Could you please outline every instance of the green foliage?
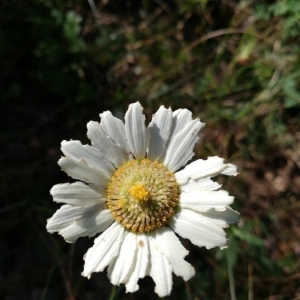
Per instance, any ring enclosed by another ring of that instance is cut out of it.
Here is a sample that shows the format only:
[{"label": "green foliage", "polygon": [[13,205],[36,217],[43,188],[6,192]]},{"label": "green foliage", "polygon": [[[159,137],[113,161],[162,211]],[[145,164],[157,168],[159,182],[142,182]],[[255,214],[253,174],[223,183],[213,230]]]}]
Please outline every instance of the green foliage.
[{"label": "green foliage", "polygon": [[284,42],[288,38],[295,37],[299,36],[300,30],[299,17],[300,19],[300,5],[299,1],[295,0],[286,0],[282,1],[278,1],[273,4],[260,4],[256,6],[256,14],[255,14],[258,19],[269,20],[272,18],[276,18],[280,21],[278,25],[281,27],[281,36]]},{"label": "green foliage", "polygon": [[284,81],[282,86],[284,95],[285,96],[284,101],[284,107],[287,108],[291,108],[299,105],[300,99],[300,93],[296,79],[292,78],[285,81]]}]

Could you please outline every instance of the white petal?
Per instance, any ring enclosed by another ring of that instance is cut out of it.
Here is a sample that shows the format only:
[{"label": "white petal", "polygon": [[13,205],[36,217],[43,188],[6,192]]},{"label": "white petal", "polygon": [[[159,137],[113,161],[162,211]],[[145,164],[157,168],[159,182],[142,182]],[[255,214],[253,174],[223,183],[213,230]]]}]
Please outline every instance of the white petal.
[{"label": "white petal", "polygon": [[88,137],[91,141],[92,145],[101,151],[114,165],[117,168],[122,165],[128,160],[128,156],[123,148],[122,148],[114,143],[110,137],[105,134],[102,128],[102,127],[98,122],[90,121],[87,125],[87,130],[88,128],[87,135]]},{"label": "white petal", "polygon": [[166,151],[166,156],[163,162],[170,170],[174,172],[183,166],[191,159],[194,154],[193,150],[195,143],[199,140],[198,134],[202,127],[203,128],[204,124],[197,119],[187,124],[180,132],[176,134],[170,143]]},{"label": "white petal", "polygon": [[234,176],[238,175],[237,168],[235,165],[228,163],[230,164],[226,164],[226,166],[222,172],[221,174],[229,176]]},{"label": "white petal", "polygon": [[213,209],[210,210],[206,212],[201,212],[202,215],[212,220],[221,227],[224,228],[228,227],[231,224],[237,223],[239,220],[240,214],[229,207],[228,207],[223,211],[217,211]]},{"label": "white petal", "polygon": [[126,138],[125,131],[125,127],[123,122],[119,119],[113,116],[110,111],[107,111],[100,114],[101,120],[101,125],[105,133],[110,136],[115,143],[123,148],[128,155],[130,152]]},{"label": "white petal", "polygon": [[58,162],[58,163],[62,169],[64,171],[71,177],[85,182],[94,184],[98,191],[103,195],[105,194],[105,189],[107,186],[109,179],[108,175],[103,173],[103,172],[88,165],[85,161],[81,160],[74,160],[70,158],[66,157],[62,157]]},{"label": "white petal", "polygon": [[190,179],[188,182],[180,186],[181,190],[182,191],[186,192],[190,192],[196,190],[208,190],[212,191],[217,190],[222,187],[221,186],[221,185],[216,182],[212,181],[210,178],[206,177],[196,180]]},{"label": "white petal", "polygon": [[81,182],[76,182],[71,184],[67,183],[54,185],[49,193],[53,196],[53,200],[60,203],[62,202],[70,205],[83,207],[92,206],[98,204],[103,203],[107,200],[88,185]]},{"label": "white petal", "polygon": [[149,254],[149,250],[148,241],[146,235],[142,233],[137,233],[139,234],[136,234],[137,249],[136,260],[134,268],[131,274],[128,278],[126,284],[126,292],[130,292],[132,293],[138,290],[139,288],[138,281],[140,278],[144,278],[145,276],[149,274],[150,265]]},{"label": "white petal", "polygon": [[75,160],[83,159],[87,164],[101,171],[105,174],[109,174],[109,178],[115,170],[114,166],[100,150],[91,146],[87,145],[82,145],[80,141],[62,141],[61,145],[61,149],[65,156],[69,157]]},{"label": "white petal", "polygon": [[103,210],[97,210],[93,212],[93,214],[87,217],[83,217],[77,220],[72,224],[59,232],[60,236],[61,234],[67,242],[74,242],[80,237],[87,236],[92,237],[99,233],[104,231],[114,220],[112,217],[111,212],[107,209]]},{"label": "white petal", "polygon": [[68,205],[64,205],[58,210],[57,210],[51,218],[47,220],[47,230],[51,233],[60,231],[70,225],[79,218],[86,217],[93,215],[94,211],[98,211],[102,209],[103,209],[103,205],[99,205],[91,207],[81,208],[83,207],[75,207]]},{"label": "white petal", "polygon": [[173,112],[173,123],[170,135],[170,139],[176,135],[178,133],[191,121],[192,121],[192,112],[186,109],[179,109]]},{"label": "white petal", "polygon": [[219,174],[230,175],[236,175],[236,167],[231,164],[224,164],[224,159],[219,157],[215,156],[213,157],[209,157],[205,160],[199,159],[193,162],[188,165],[182,170],[176,173],[175,176],[178,184],[182,185],[187,182],[190,178],[196,180],[202,177],[210,177],[215,176]]},{"label": "white petal", "polygon": [[121,247],[119,253],[114,262],[109,265],[108,270],[108,276],[110,280],[113,285],[119,285],[127,280],[135,267],[136,262],[137,246],[136,237],[137,237],[135,233],[125,231],[125,237]]},{"label": "white petal", "polygon": [[166,227],[162,227],[156,231],[156,235],[155,240],[157,248],[164,254],[170,263],[174,273],[178,276],[182,276],[185,281],[188,281],[195,273],[194,269],[188,262],[183,259],[189,252],[185,249],[181,243],[178,238],[172,230]]},{"label": "white petal", "polygon": [[88,277],[94,272],[100,272],[104,270],[119,253],[120,246],[124,239],[124,235],[125,231],[124,227],[115,222],[109,227],[109,228],[102,233],[99,237],[95,239],[93,247],[88,250],[84,258],[85,261],[84,270],[82,274],[83,276]]},{"label": "white petal", "polygon": [[195,245],[200,246],[198,247],[204,246],[208,249],[215,247],[223,247],[227,244],[226,235],[223,229],[219,227],[216,223],[196,212],[186,209],[182,209],[180,212],[176,213],[169,223],[172,229],[178,234],[184,238],[188,239]]},{"label": "white petal", "polygon": [[163,163],[166,157],[167,151],[171,142],[173,141],[174,136],[178,133],[191,121],[192,121],[192,112],[186,109],[179,109],[173,112],[172,125],[170,131],[169,138],[167,143],[165,152],[164,152],[159,161]]},{"label": "white petal", "polygon": [[155,290],[159,297],[164,297],[170,295],[172,287],[172,269],[170,264],[165,256],[159,251],[155,245],[154,238],[150,235],[148,235],[149,246],[150,250],[151,264],[150,271],[150,275],[153,279],[156,285]]},{"label": "white petal", "polygon": [[153,117],[151,122],[148,127],[149,135],[149,143],[147,157],[151,160],[158,160],[165,150],[166,144],[168,140],[172,124],[173,117],[172,116],[172,110],[164,108],[162,105]]},{"label": "white petal", "polygon": [[216,191],[195,190],[190,192],[181,192],[179,202],[180,207],[184,208],[188,208],[196,211],[205,212],[213,208],[218,211],[225,210],[227,206],[233,203],[234,197],[230,196],[227,191],[222,190]]},{"label": "white petal", "polygon": [[145,124],[145,117],[143,114],[143,109],[139,102],[129,105],[129,108],[125,115],[125,130],[126,136],[130,150],[134,155],[137,160],[145,158],[146,151],[148,144],[148,133]]}]

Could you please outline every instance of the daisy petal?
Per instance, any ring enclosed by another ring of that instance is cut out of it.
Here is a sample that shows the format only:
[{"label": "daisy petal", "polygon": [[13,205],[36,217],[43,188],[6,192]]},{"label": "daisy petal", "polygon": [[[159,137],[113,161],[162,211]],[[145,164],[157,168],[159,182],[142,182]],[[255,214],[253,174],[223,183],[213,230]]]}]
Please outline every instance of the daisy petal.
[{"label": "daisy petal", "polygon": [[183,259],[189,253],[182,245],[178,238],[172,230],[166,227],[164,227],[157,230],[155,239],[157,247],[166,257],[170,263],[174,273],[178,276],[182,276],[185,281],[188,281],[195,273],[194,269],[188,262]]},{"label": "daisy petal", "polygon": [[221,174],[229,176],[234,176],[238,175],[237,168],[235,165],[228,163],[230,164],[226,164],[226,166],[222,172],[221,173]]},{"label": "daisy petal", "polygon": [[66,241],[72,243],[76,241],[80,237],[86,236],[93,237],[98,233],[104,231],[114,220],[111,215],[111,212],[107,209],[103,210],[97,210],[87,217],[83,217],[77,220],[69,226],[60,231],[59,234],[63,236]]},{"label": "daisy petal", "polygon": [[172,287],[172,269],[170,264],[165,256],[159,251],[155,245],[154,237],[150,235],[148,237],[151,256],[151,260],[150,275],[153,279],[156,285],[155,290],[159,297],[164,297],[170,295]]},{"label": "daisy petal", "polygon": [[224,228],[228,227],[231,224],[238,223],[240,215],[240,214],[229,207],[228,207],[223,211],[217,211],[213,209],[210,210],[206,212],[201,212],[202,215],[212,220],[221,227]]},{"label": "daisy petal", "polygon": [[137,250],[136,234],[131,232],[126,231],[124,240],[121,246],[119,254],[116,258],[114,262],[109,265],[108,270],[108,276],[112,284],[117,285],[123,284],[132,272],[135,267]]},{"label": "daisy petal", "polygon": [[165,151],[158,161],[163,162],[165,160],[170,144],[173,140],[175,135],[181,131],[191,120],[192,122],[192,114],[189,110],[185,109],[179,109],[175,111],[174,110],[172,117],[172,125],[170,131],[169,138],[166,146]]},{"label": "daisy petal", "polygon": [[181,192],[179,203],[181,208],[187,208],[201,212],[205,212],[213,208],[218,211],[225,210],[227,206],[233,203],[234,197],[228,195],[228,192],[223,190],[215,191],[196,190],[189,192]]},{"label": "daisy petal", "polygon": [[124,227],[115,222],[109,227],[109,228],[102,233],[99,237],[95,239],[93,247],[88,250],[84,258],[85,261],[84,270],[82,274],[83,276],[88,277],[94,272],[99,272],[104,270],[118,254],[121,245],[124,239],[125,229]]},{"label": "daisy petal", "polygon": [[190,179],[186,184],[181,185],[181,191],[188,192],[194,191],[197,190],[207,190],[214,191],[219,189],[220,187],[221,189],[221,185],[216,182],[212,181],[210,178],[206,177],[205,178],[201,178],[197,180]]},{"label": "daisy petal", "polygon": [[190,178],[196,180],[202,177],[211,177],[215,176],[219,174],[230,175],[235,175],[237,174],[235,165],[229,164],[224,164],[224,159],[219,157],[215,156],[214,157],[210,157],[206,160],[199,159],[193,162],[188,165],[182,170],[176,173],[175,175],[177,182],[181,185],[187,182]]},{"label": "daisy petal", "polygon": [[57,210],[51,218],[47,220],[47,230],[51,233],[60,231],[72,224],[75,221],[80,218],[87,217],[91,216],[95,210],[99,210],[103,209],[103,205],[98,205],[96,206],[83,208],[81,207],[75,207],[68,205],[64,205],[58,210]]},{"label": "daisy petal", "polygon": [[180,132],[176,134],[170,143],[166,151],[166,156],[163,162],[170,170],[174,172],[183,166],[192,158],[194,154],[193,149],[195,144],[199,139],[198,134],[201,128],[205,125],[196,119],[187,124]]},{"label": "daisy petal", "polygon": [[171,139],[178,133],[191,121],[192,121],[192,112],[187,109],[179,109],[173,112],[173,123],[170,135],[170,139]]},{"label": "daisy petal", "polygon": [[98,191],[103,195],[106,193],[105,189],[108,183],[109,179],[109,178],[108,174],[104,174],[103,172],[92,167],[88,165],[85,161],[81,160],[74,160],[70,158],[66,157],[62,157],[58,162],[58,163],[62,169],[64,171],[71,177],[75,179],[94,184]]},{"label": "daisy petal", "polygon": [[162,105],[153,117],[151,122],[148,127],[149,135],[149,143],[147,157],[151,160],[158,160],[163,153],[165,149],[169,136],[172,123],[172,109],[167,109]]},{"label": "daisy petal", "polygon": [[127,142],[126,138],[125,131],[124,123],[119,119],[113,116],[110,111],[107,111],[100,114],[101,120],[101,125],[105,133],[110,136],[115,143],[123,148],[128,155],[130,152]]},{"label": "daisy petal", "polygon": [[204,246],[208,249],[215,247],[224,247],[227,243],[226,235],[223,229],[215,223],[209,219],[200,214],[190,210],[186,209],[182,209],[171,219],[170,224],[171,228],[179,235],[190,240],[193,244],[200,247]]},{"label": "daisy petal", "polygon": [[105,134],[103,130],[101,125],[97,122],[91,121],[87,124],[87,135],[89,139],[90,139],[93,146],[98,149],[103,153],[104,153],[106,158],[110,160],[117,169],[120,165],[122,165],[128,160],[128,156],[123,148],[122,148],[114,143],[110,137]]},{"label": "daisy petal", "polygon": [[144,159],[145,155],[148,144],[148,134],[147,129],[145,125],[145,117],[143,114],[143,109],[139,102],[129,105],[129,108],[125,115],[125,130],[126,136],[130,150],[134,155],[136,159]]},{"label": "daisy petal", "polygon": [[76,206],[84,207],[91,206],[102,203],[103,203],[107,200],[88,185],[81,182],[76,182],[71,184],[67,183],[54,185],[49,193],[52,195],[55,202],[60,202]]},{"label": "daisy petal", "polygon": [[126,284],[126,292],[132,292],[130,293],[137,291],[139,288],[138,281],[140,278],[144,278],[145,276],[149,274],[149,269],[150,265],[149,258],[149,250],[148,241],[145,234],[136,234],[137,238],[136,240],[137,244],[137,251],[135,264],[134,268],[132,272],[128,278]]},{"label": "daisy petal", "polygon": [[69,157],[75,160],[83,159],[87,164],[101,171],[105,174],[111,175],[115,170],[113,164],[108,160],[106,156],[102,153],[98,149],[88,145],[82,145],[80,141],[62,141],[61,145],[61,149],[65,156]]}]

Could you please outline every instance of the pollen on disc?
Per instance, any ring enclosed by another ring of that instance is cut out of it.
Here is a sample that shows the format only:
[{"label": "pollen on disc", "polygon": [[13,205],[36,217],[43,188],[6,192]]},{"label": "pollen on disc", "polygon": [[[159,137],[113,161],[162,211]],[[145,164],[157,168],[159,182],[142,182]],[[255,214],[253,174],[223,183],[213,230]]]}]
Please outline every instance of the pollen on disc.
[{"label": "pollen on disc", "polygon": [[109,183],[107,191],[108,206],[115,220],[127,229],[133,232],[148,232],[167,224],[170,217],[175,213],[175,209],[178,201],[179,193],[179,188],[173,173],[168,170],[163,164],[148,159],[144,159],[140,161],[136,160],[130,160],[118,169],[114,173]]},{"label": "pollen on disc", "polygon": [[135,199],[139,202],[140,201],[147,201],[149,198],[149,193],[143,184],[135,184],[129,189],[129,193],[131,197]]}]

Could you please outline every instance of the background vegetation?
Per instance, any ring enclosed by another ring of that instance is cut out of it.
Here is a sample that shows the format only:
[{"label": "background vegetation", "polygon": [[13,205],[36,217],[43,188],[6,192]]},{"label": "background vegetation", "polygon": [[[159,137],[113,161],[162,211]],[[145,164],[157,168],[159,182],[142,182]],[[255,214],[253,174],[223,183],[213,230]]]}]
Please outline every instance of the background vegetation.
[{"label": "background vegetation", "polygon": [[90,120],[98,120],[100,111],[109,110],[121,117],[131,102],[141,101],[148,121],[161,104],[174,108],[187,107],[207,125],[201,133],[202,141],[196,148],[197,157],[218,155],[237,165],[240,173],[236,178],[218,178],[236,199],[234,207],[242,213],[240,223],[228,230],[229,248],[224,251],[200,249],[185,241],[185,245],[190,251],[188,259],[196,268],[196,276],[187,283],[175,276],[172,294],[168,299],[235,299],[230,294],[230,286],[237,299],[300,299],[300,125],[300,54],[299,49],[300,21],[300,0],[261,1],[203,0],[113,0],[29,0],[25,1],[2,0],[0,6],[0,59],[1,123],[0,214],[0,298],[5,300],[40,299],[157,299],[152,280],[148,278],[141,280],[141,290],[134,294],[126,294],[123,286],[113,290],[105,273],[94,274],[89,281],[80,276],[83,266],[82,256],[93,243],[93,239],[80,238],[75,245],[65,243],[61,236],[48,234],[45,229],[46,220],[60,206],[52,202],[49,191],[53,184],[71,181],[56,164],[60,156],[60,141],[72,139],[87,142],[85,124]]}]

